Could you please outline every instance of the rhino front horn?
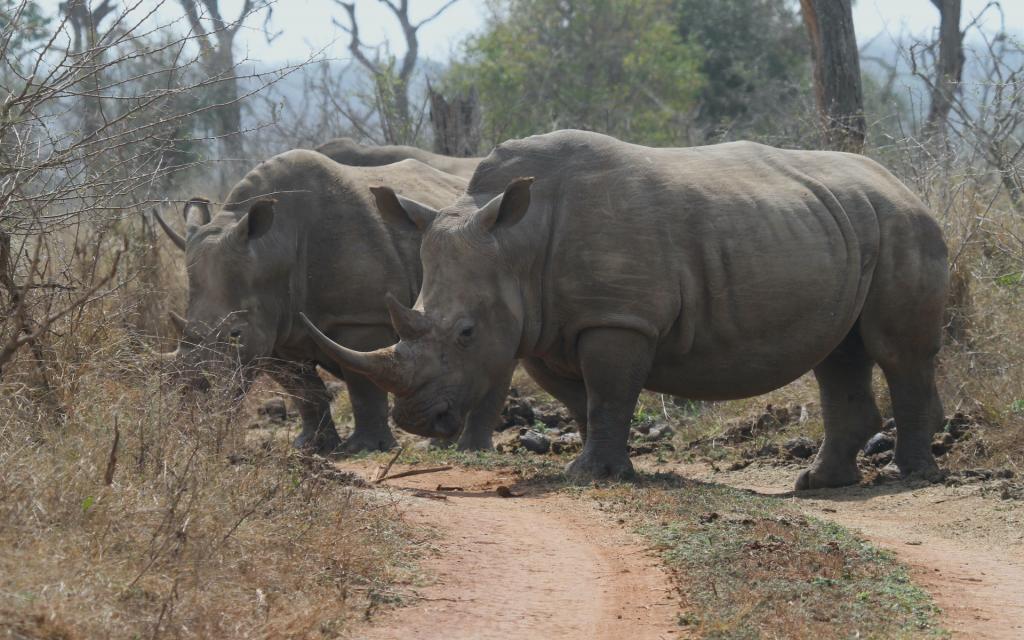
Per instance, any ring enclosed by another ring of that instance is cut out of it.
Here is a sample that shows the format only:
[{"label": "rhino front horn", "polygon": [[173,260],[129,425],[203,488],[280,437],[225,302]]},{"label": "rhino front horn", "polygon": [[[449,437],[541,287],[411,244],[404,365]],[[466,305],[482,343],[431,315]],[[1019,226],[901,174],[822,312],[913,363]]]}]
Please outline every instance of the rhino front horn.
[{"label": "rhino front horn", "polygon": [[390,292],[385,295],[385,300],[393,326],[400,339],[405,340],[411,340],[426,334],[430,327],[429,321],[423,313],[406,307],[395,298]]},{"label": "rhino front horn", "polygon": [[354,351],[338,344],[319,330],[305,314],[300,312],[300,317],[312,339],[339,365],[354,372],[363,374],[384,390],[392,393],[399,394],[408,388],[407,378],[402,373],[394,346],[367,352]]}]

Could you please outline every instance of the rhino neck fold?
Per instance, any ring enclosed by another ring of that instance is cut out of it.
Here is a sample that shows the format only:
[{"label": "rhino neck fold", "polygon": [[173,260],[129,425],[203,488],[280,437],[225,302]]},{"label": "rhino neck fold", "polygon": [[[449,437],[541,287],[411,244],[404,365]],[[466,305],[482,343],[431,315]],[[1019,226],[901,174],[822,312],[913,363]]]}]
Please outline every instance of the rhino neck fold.
[{"label": "rhino neck fold", "polygon": [[524,257],[513,259],[510,264],[513,275],[518,281],[522,307],[522,321],[520,341],[515,356],[518,359],[529,357],[544,350],[545,337],[543,332],[545,315],[546,273],[553,245],[553,232],[550,207],[538,207],[533,220],[526,219],[516,230],[516,235],[503,249],[507,255]]}]

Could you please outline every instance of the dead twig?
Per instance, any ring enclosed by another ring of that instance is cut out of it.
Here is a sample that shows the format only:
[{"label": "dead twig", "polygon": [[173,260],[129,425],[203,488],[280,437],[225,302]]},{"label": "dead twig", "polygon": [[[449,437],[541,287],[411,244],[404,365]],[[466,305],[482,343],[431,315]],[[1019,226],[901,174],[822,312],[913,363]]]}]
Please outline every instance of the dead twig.
[{"label": "dead twig", "polygon": [[375,475],[374,482],[378,482],[385,478],[392,467],[403,452],[405,447],[400,446],[396,452],[392,457],[387,464],[378,469],[378,471]]},{"label": "dead twig", "polygon": [[374,480],[374,484],[378,484],[385,481],[399,478],[446,471],[454,468],[450,465],[445,465],[445,466],[422,469],[411,470],[394,474],[389,476],[385,476],[378,479]]},{"label": "dead twig", "polygon": [[114,416],[114,436],[109,455],[104,478],[104,482],[106,486],[112,485],[117,463],[117,453],[120,435],[117,415]]}]

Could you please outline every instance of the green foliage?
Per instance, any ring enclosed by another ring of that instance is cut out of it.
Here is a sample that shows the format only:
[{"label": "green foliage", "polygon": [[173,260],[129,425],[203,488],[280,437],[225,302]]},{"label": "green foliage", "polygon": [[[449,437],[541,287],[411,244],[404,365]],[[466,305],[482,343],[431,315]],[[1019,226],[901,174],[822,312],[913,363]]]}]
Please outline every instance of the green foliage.
[{"label": "green foliage", "polygon": [[778,118],[790,115],[810,89],[810,53],[807,35],[794,3],[784,0],[674,0],[679,32],[684,39],[701,47],[705,53],[701,71],[706,81],[700,92],[700,102],[695,121],[709,139],[731,132],[731,137],[774,131]]},{"label": "green foliage", "polygon": [[485,137],[495,142],[561,128],[595,129],[637,143],[670,144],[679,142],[685,133],[686,117],[705,81],[699,69],[704,56],[699,46],[684,41],[675,28],[675,14],[668,0],[496,0],[485,31],[466,42],[464,59],[452,65],[447,81],[456,88],[477,87],[483,108]]}]

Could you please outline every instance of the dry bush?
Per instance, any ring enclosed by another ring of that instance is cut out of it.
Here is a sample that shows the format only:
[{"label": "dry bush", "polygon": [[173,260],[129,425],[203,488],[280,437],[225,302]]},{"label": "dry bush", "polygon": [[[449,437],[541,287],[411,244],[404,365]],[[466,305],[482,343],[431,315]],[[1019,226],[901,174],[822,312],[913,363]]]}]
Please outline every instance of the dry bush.
[{"label": "dry bush", "polygon": [[237,418],[239,408],[215,392],[209,399],[184,403],[153,362],[133,353],[123,331],[106,323],[114,311],[94,306],[86,321],[97,331],[91,357],[68,363],[54,378],[58,399],[68,418],[61,423],[49,421],[16,388],[4,387],[0,409],[0,548],[0,632],[29,637],[333,637],[381,601],[393,598],[388,586],[398,580],[411,549],[406,530],[390,501],[353,485],[352,478],[294,456],[284,441],[248,442]]}]

